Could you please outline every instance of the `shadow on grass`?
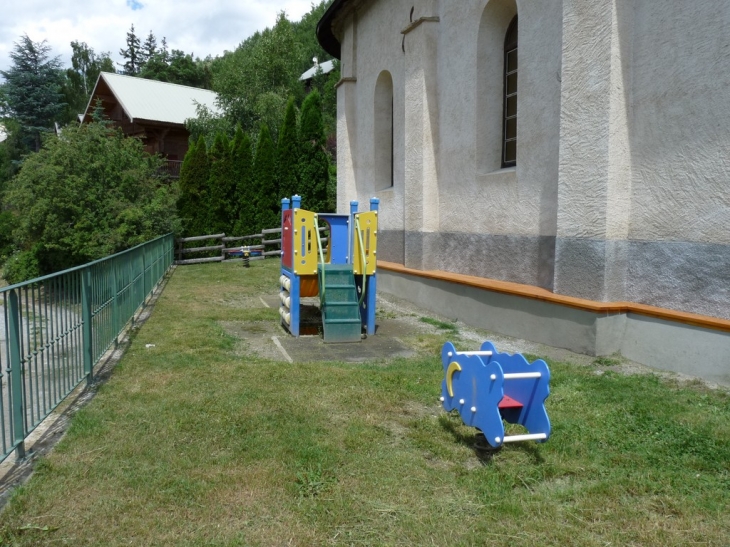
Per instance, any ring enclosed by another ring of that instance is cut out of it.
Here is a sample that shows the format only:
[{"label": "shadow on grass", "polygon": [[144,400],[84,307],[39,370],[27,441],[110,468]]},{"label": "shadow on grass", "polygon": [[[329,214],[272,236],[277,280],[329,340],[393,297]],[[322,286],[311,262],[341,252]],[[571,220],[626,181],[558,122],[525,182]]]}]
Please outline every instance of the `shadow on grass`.
[{"label": "shadow on grass", "polygon": [[[439,420],[439,424],[442,429],[452,437],[455,442],[471,449],[483,465],[489,465],[492,461],[495,455],[499,453],[503,450],[504,446],[496,448],[492,447],[487,441],[482,432],[476,428],[468,428],[463,424],[458,416],[453,414],[441,416]],[[536,443],[530,442],[521,442],[509,445],[510,451],[521,451],[527,458],[528,462],[536,465],[540,465],[546,463]]]}]

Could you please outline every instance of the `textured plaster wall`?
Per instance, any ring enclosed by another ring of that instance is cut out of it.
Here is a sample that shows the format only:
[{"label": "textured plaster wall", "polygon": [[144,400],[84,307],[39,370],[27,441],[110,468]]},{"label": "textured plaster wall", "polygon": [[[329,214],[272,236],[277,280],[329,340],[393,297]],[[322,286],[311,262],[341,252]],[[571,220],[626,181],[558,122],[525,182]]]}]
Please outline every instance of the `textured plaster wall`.
[{"label": "textured plaster wall", "polygon": [[[345,212],[351,199],[381,198],[379,257],[418,268],[444,270],[543,286],[559,293],[602,301],[628,300],[730,319],[730,102],[727,98],[730,87],[730,1],[668,2],[664,0],[427,0],[362,0],[340,20],[343,82],[338,89],[338,209]],[[499,168],[502,103],[502,48],[504,33],[514,13],[519,13],[518,142],[517,168]],[[384,70],[392,76],[394,100],[394,187],[377,190],[374,175],[375,82]],[[428,19],[416,27],[409,26],[421,18]]]},{"label": "textured plaster wall", "polygon": [[636,3],[633,66],[633,137],[631,143],[634,167],[631,239],[681,241],[730,244],[730,84],[730,2],[714,0],[672,3],[672,10],[666,9],[665,2],[656,1]]},{"label": "textured plaster wall", "polygon": [[630,86],[629,61],[631,57],[633,0],[565,0],[563,4],[563,33],[562,94],[560,124],[558,215],[554,291],[595,300],[623,300],[625,296],[627,259],[625,241],[628,234],[631,197],[630,193],[631,167],[629,148]]},{"label": "textured plaster wall", "polygon": [[[403,1],[391,2],[360,2],[355,11],[341,21],[342,48],[341,71],[344,80],[338,88],[338,213],[348,212],[350,200],[359,200],[361,209],[366,209],[369,197],[378,197],[380,201],[379,224],[381,229],[391,230],[390,234],[380,238],[379,258],[404,263],[404,201],[405,93],[404,58],[401,48],[402,39],[401,30],[408,20],[408,13],[412,4]],[[384,70],[390,74],[393,86],[394,150],[394,187],[377,190],[374,168],[376,159],[374,132],[377,79]],[[347,153],[342,153],[344,139]]]},{"label": "textured plaster wall", "polygon": [[[364,2],[342,24],[343,74],[357,78],[356,83],[343,83],[338,90],[339,111],[338,146],[346,135],[348,153],[338,158],[339,188],[338,210],[345,210],[350,199],[365,200],[373,195],[380,198],[381,258],[420,268],[436,268],[552,287],[554,245],[557,217],[558,153],[561,53],[561,0],[522,3],[520,7],[520,64],[518,104],[518,168],[501,169],[502,64],[504,34],[518,7],[514,0],[435,2],[394,1]],[[377,191],[373,178],[375,150],[373,138],[375,84],[381,71],[387,70],[393,78],[395,187]],[[412,21],[429,20],[402,34]],[[505,263],[519,265],[511,274]],[[451,249],[460,251],[455,262]],[[485,251],[498,250],[490,259]]]},{"label": "textured plaster wall", "polygon": [[631,146],[633,169],[631,227],[631,251],[628,298],[641,302],[730,318],[730,103],[728,92],[730,88],[730,2],[718,0],[698,0],[690,3],[676,2],[670,10],[660,1],[636,2],[632,81],[633,117]]},{"label": "textured plaster wall", "polygon": [[[441,2],[439,69],[441,116],[441,157],[440,172],[441,232],[449,234],[489,234],[514,243],[504,254],[523,255],[524,261],[520,276],[534,284],[542,284],[538,279],[536,245],[519,243],[532,240],[536,243],[540,236],[554,236],[556,228],[557,163],[560,107],[561,1],[516,2],[509,0],[491,0],[487,2]],[[515,13],[519,15],[518,130],[517,168],[501,169],[501,144],[504,34]],[[500,254],[494,262],[485,253],[472,268],[462,262],[470,274],[478,268],[489,276],[505,280]],[[442,263],[444,269],[451,270],[450,257]]]}]

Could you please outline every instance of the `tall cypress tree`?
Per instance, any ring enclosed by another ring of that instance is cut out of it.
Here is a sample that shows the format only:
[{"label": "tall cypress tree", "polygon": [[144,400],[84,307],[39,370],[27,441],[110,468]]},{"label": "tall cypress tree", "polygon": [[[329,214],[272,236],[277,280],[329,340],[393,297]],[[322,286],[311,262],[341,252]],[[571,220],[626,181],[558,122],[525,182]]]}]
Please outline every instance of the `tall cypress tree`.
[{"label": "tall cypress tree", "polygon": [[323,212],[328,211],[327,189],[329,178],[329,158],[325,149],[326,141],[322,118],[321,95],[315,90],[308,95],[303,103],[299,133],[300,139],[299,177],[304,206],[310,210]]},{"label": "tall cypress tree", "polygon": [[242,132],[242,127],[238,124],[232,147],[232,160],[235,185],[235,193],[232,201],[234,205],[234,213],[236,221],[233,230],[234,235],[249,235],[256,232],[255,205],[255,193],[252,184],[252,165],[253,161],[250,138],[247,133]]},{"label": "tall cypress tree", "polygon": [[229,140],[224,133],[220,132],[216,135],[214,143],[208,153],[208,158],[210,166],[208,181],[209,198],[208,205],[208,220],[207,224],[209,233],[230,233],[233,221],[231,210],[231,202],[235,188],[233,178],[233,174]]},{"label": "tall cypress tree", "polygon": [[255,199],[256,215],[256,230],[274,228],[280,224],[280,211],[279,194],[276,187],[275,160],[276,151],[267,124],[262,124],[260,131],[253,166],[253,178],[256,195]]},{"label": "tall cypress tree", "polygon": [[205,235],[207,212],[207,182],[209,174],[209,168],[205,141],[201,135],[196,144],[191,144],[182,164],[179,182],[180,190],[180,196],[178,200],[178,212],[183,224],[183,232],[185,236],[192,236]]},{"label": "tall cypress tree", "polygon": [[184,235],[190,235],[190,227],[194,214],[193,206],[196,200],[195,196],[193,195],[194,189],[192,182],[191,169],[195,152],[195,143],[191,143],[181,165],[178,183],[179,187],[179,194],[177,204],[178,215],[181,220]]},{"label": "tall cypress tree", "polygon": [[287,104],[283,123],[279,135],[277,150],[277,180],[281,197],[290,197],[299,191],[298,173],[299,155],[299,145],[297,131],[297,127],[296,112],[294,104],[294,99],[291,97]]}]

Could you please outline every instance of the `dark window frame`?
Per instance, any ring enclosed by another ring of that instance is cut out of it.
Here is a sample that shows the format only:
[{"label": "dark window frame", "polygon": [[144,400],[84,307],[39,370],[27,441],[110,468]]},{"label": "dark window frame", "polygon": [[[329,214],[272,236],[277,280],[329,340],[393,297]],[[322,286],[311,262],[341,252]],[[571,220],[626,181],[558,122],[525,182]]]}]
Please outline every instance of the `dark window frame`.
[{"label": "dark window frame", "polygon": [[503,78],[504,83],[503,94],[502,141],[502,168],[516,166],[517,130],[517,88],[518,66],[517,60],[518,42],[518,16],[515,16],[510,23],[505,35]]}]

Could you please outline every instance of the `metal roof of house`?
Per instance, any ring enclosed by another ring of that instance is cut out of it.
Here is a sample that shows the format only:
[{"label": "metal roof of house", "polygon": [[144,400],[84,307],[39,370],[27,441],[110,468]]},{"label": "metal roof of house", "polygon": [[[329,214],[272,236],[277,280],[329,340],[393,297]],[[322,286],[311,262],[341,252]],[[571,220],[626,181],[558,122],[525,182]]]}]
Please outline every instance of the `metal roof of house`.
[{"label": "metal roof of house", "polygon": [[216,104],[217,94],[212,91],[191,87],[123,75],[102,72],[97,81],[94,92],[86,110],[87,115],[93,108],[96,94],[102,79],[109,88],[131,121],[140,120],[148,120],[183,125],[187,119],[197,117],[196,105],[199,104],[207,107],[215,112],[219,110]]},{"label": "metal roof of house", "polygon": [[314,64],[316,65],[305,72],[300,76],[299,80],[302,81],[308,80],[314,77],[317,73],[320,68],[322,73],[326,74],[330,72],[334,69],[334,61],[330,60],[325,62]]}]

